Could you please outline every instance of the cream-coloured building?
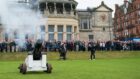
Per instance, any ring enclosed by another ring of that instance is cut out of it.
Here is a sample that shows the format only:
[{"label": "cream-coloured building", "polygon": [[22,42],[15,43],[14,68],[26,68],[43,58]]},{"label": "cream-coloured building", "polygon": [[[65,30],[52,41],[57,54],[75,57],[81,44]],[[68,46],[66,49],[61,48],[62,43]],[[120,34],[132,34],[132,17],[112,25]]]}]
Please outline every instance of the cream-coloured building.
[{"label": "cream-coloured building", "polygon": [[47,21],[45,27],[45,32],[46,32],[45,36],[45,40],[55,40],[59,41],[72,40],[79,40],[79,31],[78,20],[78,16],[76,11],[76,7],[78,3],[73,0],[42,0],[39,2],[40,4],[39,6],[41,11],[43,15],[43,17],[47,17]]}]

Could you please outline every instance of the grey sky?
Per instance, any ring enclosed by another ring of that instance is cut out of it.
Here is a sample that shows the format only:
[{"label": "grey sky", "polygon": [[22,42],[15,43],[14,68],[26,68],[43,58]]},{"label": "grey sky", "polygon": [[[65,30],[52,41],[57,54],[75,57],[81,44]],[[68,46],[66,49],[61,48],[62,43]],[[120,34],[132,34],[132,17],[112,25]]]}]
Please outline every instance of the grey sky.
[{"label": "grey sky", "polygon": [[115,4],[119,4],[119,5],[123,4],[124,0],[76,0],[78,3],[78,4],[77,8],[80,9],[87,9],[87,7],[96,7],[100,5],[102,1],[104,1],[105,4],[109,7],[113,9],[114,12],[115,10]]}]

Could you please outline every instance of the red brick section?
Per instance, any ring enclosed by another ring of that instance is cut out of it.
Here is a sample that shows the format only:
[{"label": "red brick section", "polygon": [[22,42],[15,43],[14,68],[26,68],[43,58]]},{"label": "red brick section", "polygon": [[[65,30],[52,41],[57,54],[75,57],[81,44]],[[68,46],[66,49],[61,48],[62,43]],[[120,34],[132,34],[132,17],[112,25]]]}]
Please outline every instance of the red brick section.
[{"label": "red brick section", "polygon": [[124,4],[123,5],[119,6],[117,3],[115,6],[114,23],[114,33],[116,38],[115,39],[123,40],[123,39],[136,37],[140,37],[140,0],[132,0],[132,3],[128,2],[128,6],[127,12],[125,15],[123,7],[125,6],[125,2],[126,4],[127,2],[128,1],[124,0]]}]

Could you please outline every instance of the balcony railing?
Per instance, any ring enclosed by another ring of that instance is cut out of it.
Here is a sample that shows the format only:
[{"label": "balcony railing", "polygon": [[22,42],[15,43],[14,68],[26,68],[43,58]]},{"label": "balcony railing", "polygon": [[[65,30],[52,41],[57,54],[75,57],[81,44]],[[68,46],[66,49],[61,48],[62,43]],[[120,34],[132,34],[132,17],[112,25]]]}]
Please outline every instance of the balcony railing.
[{"label": "balcony railing", "polygon": [[53,17],[66,18],[71,18],[78,19],[78,17],[77,12],[75,15],[74,12],[66,12],[59,14],[61,13],[57,13],[53,12],[55,13],[50,13],[49,11],[45,11],[44,14],[45,16],[49,17]]}]

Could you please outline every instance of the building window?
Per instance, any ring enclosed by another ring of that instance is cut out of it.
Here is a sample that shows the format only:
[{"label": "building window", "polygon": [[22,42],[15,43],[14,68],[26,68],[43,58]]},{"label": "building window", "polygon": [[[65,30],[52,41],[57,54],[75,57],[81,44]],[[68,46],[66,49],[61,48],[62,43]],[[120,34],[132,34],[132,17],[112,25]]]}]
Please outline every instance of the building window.
[{"label": "building window", "polygon": [[63,25],[58,25],[58,32],[63,32]]},{"label": "building window", "polygon": [[89,35],[89,40],[93,40],[94,36],[93,35]]},{"label": "building window", "polygon": [[40,27],[40,31],[43,32],[45,32],[45,25],[41,25]]},{"label": "building window", "polygon": [[49,3],[47,4],[48,8],[50,14],[54,14],[54,10],[55,8],[53,3]]},{"label": "building window", "polygon": [[54,40],[54,25],[49,25],[48,28],[49,35],[49,39],[50,41]]},{"label": "building window", "polygon": [[82,18],[80,21],[80,25],[81,29],[90,29],[90,19],[88,18]]},{"label": "building window", "polygon": [[48,28],[48,32],[54,32],[54,25],[49,25]]},{"label": "building window", "polygon": [[57,10],[56,8],[58,14],[63,14],[63,4],[59,3],[57,3],[56,6]]},{"label": "building window", "polygon": [[54,33],[49,33],[49,39],[50,41],[54,40]]},{"label": "building window", "polygon": [[58,31],[57,29],[58,33],[58,41],[62,41],[63,39],[63,25],[58,25]]},{"label": "building window", "polygon": [[40,34],[41,38],[39,38],[44,40],[45,38],[45,25],[41,25],[40,28]]},{"label": "building window", "polygon": [[70,41],[72,36],[72,34],[67,34],[67,40]]},{"label": "building window", "polygon": [[104,26],[103,29],[104,32],[106,30]]},{"label": "building window", "polygon": [[67,39],[69,42],[72,38],[72,25],[67,25]]},{"label": "building window", "polygon": [[58,41],[62,41],[63,39],[63,33],[58,33]]},{"label": "building window", "polygon": [[86,26],[88,26],[86,21],[85,23],[84,21],[83,26],[84,28],[82,29],[88,29],[88,27]]},{"label": "building window", "polygon": [[72,32],[72,27],[73,26],[69,25],[67,27],[67,32]]}]

